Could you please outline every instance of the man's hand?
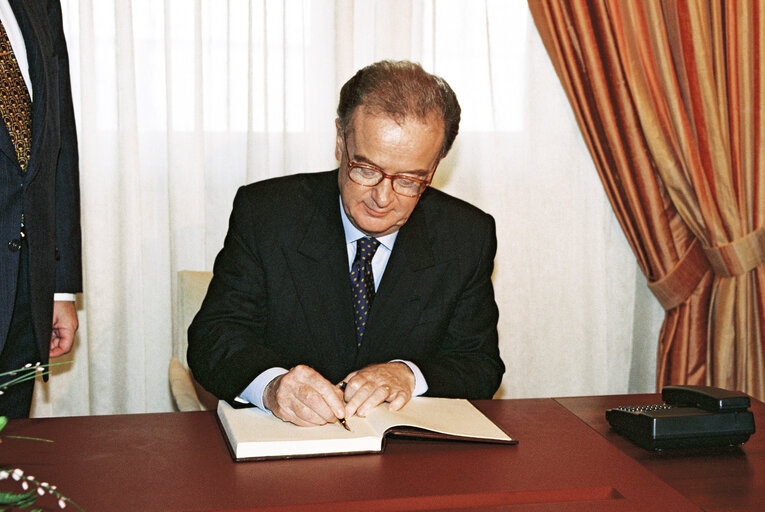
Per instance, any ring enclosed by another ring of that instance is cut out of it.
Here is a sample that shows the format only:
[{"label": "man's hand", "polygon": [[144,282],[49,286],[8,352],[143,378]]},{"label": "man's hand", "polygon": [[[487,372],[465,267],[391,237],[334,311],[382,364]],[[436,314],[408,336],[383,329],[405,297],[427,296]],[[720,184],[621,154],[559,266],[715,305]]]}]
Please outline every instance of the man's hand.
[{"label": "man's hand", "polygon": [[372,365],[350,374],[344,379],[346,383],[344,397],[346,403],[344,416],[349,417],[355,414],[362,417],[366,416],[369,411],[384,401],[388,401],[390,410],[399,410],[410,400],[415,386],[415,376],[406,364],[399,362],[392,362]]},{"label": "man's hand", "polygon": [[314,426],[332,422],[345,417],[345,407],[340,389],[331,383],[313,369],[304,365],[298,365],[285,374],[281,375],[270,382],[264,391],[263,398],[264,405],[276,416],[285,421],[291,422],[300,426]]},{"label": "man's hand", "polygon": [[54,301],[53,308],[53,316],[51,338],[49,355],[51,358],[60,356],[69,352],[73,346],[74,337],[79,325],[74,301]]}]

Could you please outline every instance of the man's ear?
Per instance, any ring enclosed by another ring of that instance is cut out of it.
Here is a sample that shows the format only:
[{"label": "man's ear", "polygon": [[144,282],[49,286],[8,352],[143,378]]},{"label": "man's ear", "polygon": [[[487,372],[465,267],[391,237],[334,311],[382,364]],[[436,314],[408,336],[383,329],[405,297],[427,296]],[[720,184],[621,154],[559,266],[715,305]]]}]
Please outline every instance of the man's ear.
[{"label": "man's ear", "polygon": [[335,155],[338,162],[341,162],[344,151],[343,150],[343,143],[344,145],[343,136],[343,131],[340,125],[339,118],[335,119],[336,131],[336,144]]}]

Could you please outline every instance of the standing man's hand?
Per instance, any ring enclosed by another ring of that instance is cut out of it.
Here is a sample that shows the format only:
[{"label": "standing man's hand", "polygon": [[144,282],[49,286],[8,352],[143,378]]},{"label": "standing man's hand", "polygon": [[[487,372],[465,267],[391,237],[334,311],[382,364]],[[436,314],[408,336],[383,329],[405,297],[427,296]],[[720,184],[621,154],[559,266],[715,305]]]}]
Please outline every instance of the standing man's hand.
[{"label": "standing man's hand", "polygon": [[69,352],[73,346],[74,337],[79,325],[74,301],[54,301],[53,312],[52,330],[49,355],[51,358],[60,356]]},{"label": "standing man's hand", "polygon": [[389,402],[389,410],[399,410],[410,400],[415,388],[415,376],[407,365],[401,362],[390,362],[381,364],[374,364],[352,373],[345,378],[346,383],[344,397],[346,404],[345,413],[348,418],[354,414],[363,417],[372,409],[383,402]]},{"label": "standing man's hand", "polygon": [[263,403],[276,417],[300,426],[314,426],[333,422],[345,417],[345,405],[342,400],[343,392],[313,369],[304,365],[298,365],[285,374],[276,378],[267,385],[263,395]]}]

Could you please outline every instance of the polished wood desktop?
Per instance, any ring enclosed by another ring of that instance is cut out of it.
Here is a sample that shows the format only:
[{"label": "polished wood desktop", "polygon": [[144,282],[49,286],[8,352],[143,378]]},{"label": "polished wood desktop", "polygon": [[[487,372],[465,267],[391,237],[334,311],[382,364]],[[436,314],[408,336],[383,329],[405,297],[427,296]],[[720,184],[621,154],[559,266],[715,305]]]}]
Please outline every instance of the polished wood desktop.
[{"label": "polished wood desktop", "polygon": [[[53,483],[88,512],[256,511],[439,510],[532,510],[536,511],[753,510],[765,503],[762,490],[765,483],[765,443],[755,434],[742,448],[687,455],[648,453],[611,432],[602,417],[605,406],[638,403],[650,396],[637,396],[476,401],[476,405],[520,442],[513,446],[437,441],[389,440],[383,454],[233,463],[212,412],[170,413],[12,420],[2,434],[52,438],[53,444],[5,438],[0,446],[0,467],[20,467],[38,479]],[[765,406],[757,401],[753,407],[757,424],[762,424]],[[0,489],[14,489],[6,480]]]},{"label": "polished wood desktop", "polygon": [[[581,419],[614,446],[657,476],[706,511],[756,511],[765,510],[765,435],[755,432],[742,447],[655,452],[640,448],[610,429],[603,413],[606,409],[623,405],[643,405],[661,402],[660,395],[641,395],[560,398],[555,400]],[[751,410],[755,418],[755,429],[765,428],[765,404],[757,400],[752,400]]]}]

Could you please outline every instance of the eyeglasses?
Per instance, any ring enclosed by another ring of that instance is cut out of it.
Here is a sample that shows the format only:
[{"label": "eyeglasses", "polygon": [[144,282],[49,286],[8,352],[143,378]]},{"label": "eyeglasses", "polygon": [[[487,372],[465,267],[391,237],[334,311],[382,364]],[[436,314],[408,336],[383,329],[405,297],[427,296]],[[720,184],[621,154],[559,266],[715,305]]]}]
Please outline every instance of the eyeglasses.
[{"label": "eyeglasses", "polygon": [[418,197],[429,186],[440,159],[437,160],[432,170],[428,173],[429,177],[425,179],[421,179],[406,175],[393,175],[385,173],[383,170],[370,164],[357,162],[352,160],[348,151],[347,139],[345,133],[343,133],[343,139],[346,155],[348,162],[348,171],[350,179],[355,183],[367,187],[373,187],[381,183],[383,179],[390,179],[393,190],[398,194],[409,197]]}]

